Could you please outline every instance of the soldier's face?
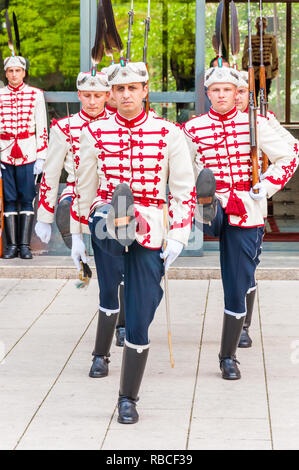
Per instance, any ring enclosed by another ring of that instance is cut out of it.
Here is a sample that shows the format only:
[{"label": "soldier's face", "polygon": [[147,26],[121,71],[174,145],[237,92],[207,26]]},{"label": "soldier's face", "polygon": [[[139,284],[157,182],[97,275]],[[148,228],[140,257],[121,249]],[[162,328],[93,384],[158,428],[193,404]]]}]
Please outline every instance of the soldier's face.
[{"label": "soldier's face", "polygon": [[209,86],[207,94],[212,104],[213,109],[221,114],[224,114],[232,109],[235,105],[236,93],[237,87],[230,83],[216,83]]},{"label": "soldier's face", "polygon": [[82,104],[83,110],[92,117],[96,117],[103,111],[105,104],[108,100],[111,92],[84,91],[78,91],[78,97]]},{"label": "soldier's face", "polygon": [[8,67],[6,71],[6,77],[10,85],[13,85],[11,86],[16,87],[20,85],[25,77],[26,72],[23,68],[19,67]]},{"label": "soldier's face", "polygon": [[114,85],[112,87],[112,94],[116,104],[119,113],[124,117],[129,119],[133,118],[139,114],[142,106],[143,99],[147,96],[148,90],[148,86],[141,83],[128,83],[130,84]]},{"label": "soldier's face", "polygon": [[243,112],[247,109],[249,101],[249,89],[245,87],[239,87],[237,90],[235,104],[236,104],[236,108],[240,111]]}]

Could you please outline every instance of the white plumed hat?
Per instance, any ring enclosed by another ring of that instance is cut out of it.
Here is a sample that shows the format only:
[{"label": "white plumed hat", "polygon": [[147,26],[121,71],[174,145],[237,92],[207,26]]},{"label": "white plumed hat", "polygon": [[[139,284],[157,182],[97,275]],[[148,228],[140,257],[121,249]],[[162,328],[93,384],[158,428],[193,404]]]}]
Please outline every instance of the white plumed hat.
[{"label": "white plumed hat", "polygon": [[132,83],[147,82],[149,78],[146,66],[144,62],[130,62],[125,65],[118,64],[110,65],[107,70],[108,76],[108,80],[110,85],[125,84]]},{"label": "white plumed hat", "polygon": [[77,89],[80,91],[91,91],[106,92],[112,90],[108,82],[108,79],[106,74],[102,72],[98,72],[93,69],[89,72],[79,72],[77,79]]},{"label": "white plumed hat", "polygon": [[19,67],[24,69],[25,71],[26,69],[26,60],[24,57],[20,56],[9,56],[11,57],[6,57],[4,60],[4,70],[6,71],[8,68],[13,67]]},{"label": "white plumed hat", "polygon": [[235,69],[227,67],[214,67],[208,69],[205,74],[205,81],[204,86],[208,88],[211,85],[215,83],[231,83],[237,86],[238,88],[239,84],[239,72]]}]

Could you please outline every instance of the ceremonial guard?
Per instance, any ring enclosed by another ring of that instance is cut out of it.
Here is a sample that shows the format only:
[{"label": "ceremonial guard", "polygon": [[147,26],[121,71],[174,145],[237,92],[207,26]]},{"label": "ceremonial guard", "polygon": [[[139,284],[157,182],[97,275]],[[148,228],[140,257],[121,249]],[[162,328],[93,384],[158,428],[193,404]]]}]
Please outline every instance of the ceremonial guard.
[{"label": "ceremonial guard", "polygon": [[51,225],[54,221],[54,216],[61,173],[63,167],[67,174],[66,186],[59,199],[56,216],[57,225],[67,247],[71,249],[70,217],[80,226],[78,210],[76,202],[71,213],[71,202],[77,198],[75,179],[75,174],[80,162],[80,136],[83,127],[92,121],[107,117],[105,109],[105,104],[109,97],[110,91],[106,74],[97,72],[94,77],[91,73],[80,72],[77,78],[78,97],[82,104],[81,111],[73,115],[65,117],[59,120],[53,119],[51,128],[48,153],[46,162],[44,166],[40,192],[37,217],[38,221],[35,228],[37,234],[44,243],[48,243],[51,236]]},{"label": "ceremonial guard", "polygon": [[[262,29],[263,33],[262,37],[263,45],[263,62],[265,67],[266,77],[266,95],[269,95],[272,80],[278,76],[279,69],[278,58],[278,52],[276,38],[274,35],[264,33],[267,27],[267,19],[263,17],[262,20]],[[252,57],[254,70],[256,98],[258,97],[260,86],[259,70],[261,62],[260,51],[260,16],[256,20],[256,24],[257,34],[252,36]],[[249,58],[248,53],[248,36],[246,36],[242,60],[242,68],[247,71],[248,69]]]},{"label": "ceremonial guard", "polygon": [[[239,347],[248,348],[252,346],[252,341],[249,335],[249,328],[251,324],[256,290],[256,283],[246,295],[246,310],[247,312],[242,331],[239,343]],[[239,81],[238,90],[235,101],[237,110],[248,113],[249,97],[248,71],[239,71]],[[279,123],[274,113],[268,110],[267,113],[267,119],[270,125],[273,129],[276,132],[287,142],[298,152],[299,146],[298,147],[299,142]],[[263,173],[260,178],[264,179],[267,173]]]},{"label": "ceremonial guard", "polygon": [[34,214],[33,207],[33,201],[36,195],[35,184],[35,176],[42,172],[44,161],[46,157],[48,144],[47,125],[47,118],[43,91],[28,85],[23,81],[26,75],[26,59],[21,56],[11,56],[4,59],[4,67],[8,85],[0,90],[0,104],[1,126],[0,136],[1,164],[3,179],[4,207],[4,216],[7,247],[3,257],[7,259],[17,257],[19,252],[22,259],[32,259],[30,244]]},{"label": "ceremonial guard", "polygon": [[[56,214],[56,222],[59,230],[67,247],[71,249],[72,243],[70,231],[70,221],[80,229],[80,221],[77,197],[78,197],[75,177],[80,161],[80,135],[84,126],[93,121],[109,117],[104,105],[110,97],[110,87],[105,73],[80,72],[77,78],[78,97],[82,104],[82,108],[80,112],[52,122],[47,160],[44,167],[43,177],[40,188],[40,194],[37,218],[38,221],[35,228],[36,233],[44,243],[48,243],[51,236],[51,226],[53,222],[61,172],[63,167],[67,173],[67,183],[59,199]],[[124,321],[119,320],[116,330],[116,344],[122,347],[124,334]],[[114,258],[110,262],[110,270],[114,267],[123,270],[123,260]],[[123,317],[123,286],[120,284],[120,316]],[[90,373],[90,377],[99,377],[102,371],[97,371],[95,363]],[[100,256],[95,246],[94,255],[96,259]],[[101,259],[98,259],[97,268],[101,267]],[[102,275],[98,270],[98,278]],[[86,262],[86,255],[82,260]],[[118,291],[115,295],[118,299]],[[104,291],[100,294],[104,295]]]},{"label": "ceremonial guard", "polygon": [[[147,116],[141,104],[148,92],[148,74],[144,63],[115,64],[108,77],[118,110],[115,116],[95,122],[84,128],[81,137],[81,162],[78,173],[81,215],[88,221],[93,241],[104,253],[124,257],[125,271],[125,298],[126,336],[122,362],[118,407],[119,412],[118,421],[125,424],[138,422],[136,403],[149,351],[148,330],[163,294],[160,284],[164,271],[162,258],[166,259],[165,270],[172,263],[187,243],[193,218],[195,199],[194,177],[190,155],[184,135],[179,127],[151,113]],[[99,346],[103,360],[107,360],[109,353],[108,333],[112,336],[118,310],[115,296],[109,296],[101,304],[99,314],[103,322],[99,324]],[[82,241],[76,233],[73,237],[72,257],[78,260],[86,250]],[[108,266],[107,277],[100,278],[100,289],[109,282],[110,290],[115,289],[121,278],[110,274]],[[172,197],[169,211],[170,229],[165,219],[166,187],[168,180]],[[164,237],[167,242],[166,250],[161,254],[161,248]]]},{"label": "ceremonial guard", "polygon": [[267,215],[267,200],[285,185],[292,176],[298,165],[297,150],[271,128],[266,118],[258,115],[257,124],[257,137],[258,147],[266,153],[271,163],[264,179],[251,188],[252,172],[250,153],[250,138],[248,114],[237,111],[235,104],[236,94],[239,83],[239,73],[233,68],[210,68],[205,75],[205,82],[212,105],[209,113],[195,118],[186,123],[184,126],[198,175],[196,187],[199,202],[203,204],[201,213],[196,210],[196,219],[202,220],[205,234],[219,237],[221,269],[224,292],[224,314],[221,345],[219,356],[223,379],[239,379],[241,375],[237,365],[236,352],[246,315],[246,296],[250,295],[255,286],[254,274],[258,263],[264,228],[264,220]]}]

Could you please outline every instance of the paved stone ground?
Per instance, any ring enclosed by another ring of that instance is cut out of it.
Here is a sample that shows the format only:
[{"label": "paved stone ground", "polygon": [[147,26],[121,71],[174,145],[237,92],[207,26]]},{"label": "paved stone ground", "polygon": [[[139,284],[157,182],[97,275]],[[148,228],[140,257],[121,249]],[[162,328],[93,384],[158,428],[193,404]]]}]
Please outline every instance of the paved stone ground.
[{"label": "paved stone ground", "polygon": [[298,301],[299,281],[260,281],[252,328],[253,348],[238,351],[243,380],[230,382],[221,380],[217,357],[221,332],[223,301],[222,288],[219,280],[170,280],[173,347],[175,367],[170,369],[165,318],[165,306],[163,300],[151,328],[151,348],[147,367],[141,390],[138,408],[141,420],[138,424],[130,426],[118,425],[115,407],[117,399],[122,349],[113,345],[109,377],[102,379],[92,379],[88,377],[97,319],[98,291],[95,279],[86,290],[75,289],[74,280],[54,279],[0,279],[0,410],[0,449],[153,449],[299,449],[299,328]]}]

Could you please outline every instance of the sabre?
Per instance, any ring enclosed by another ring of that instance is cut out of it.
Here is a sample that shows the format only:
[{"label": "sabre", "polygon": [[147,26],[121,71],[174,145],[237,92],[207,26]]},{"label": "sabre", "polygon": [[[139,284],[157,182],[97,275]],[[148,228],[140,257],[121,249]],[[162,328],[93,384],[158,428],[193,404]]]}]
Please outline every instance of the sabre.
[{"label": "sabre", "polygon": [[[77,187],[77,182],[75,164],[75,157],[73,145],[73,141],[71,133],[70,116],[68,103],[66,103],[67,111],[68,124],[69,128],[69,133],[71,149],[73,158],[72,157],[73,165],[74,178],[75,186],[74,184],[75,193],[78,203],[78,212],[80,227],[80,233],[82,238],[81,216],[80,212],[80,208],[79,195]],[[92,272],[88,264],[80,260],[81,268],[79,275],[79,281],[76,285],[77,288],[82,288],[87,287],[92,276]]]},{"label": "sabre", "polygon": [[[168,274],[166,270],[165,269],[164,278],[164,290],[165,296],[166,312],[167,328],[168,338],[168,342],[170,358],[171,367],[173,368],[174,366],[174,361],[172,351],[171,327],[170,314],[169,292],[168,287]],[[166,238],[168,230],[168,220],[167,205],[166,202],[163,206],[164,229],[164,235],[163,250],[165,251],[167,243]]]}]

